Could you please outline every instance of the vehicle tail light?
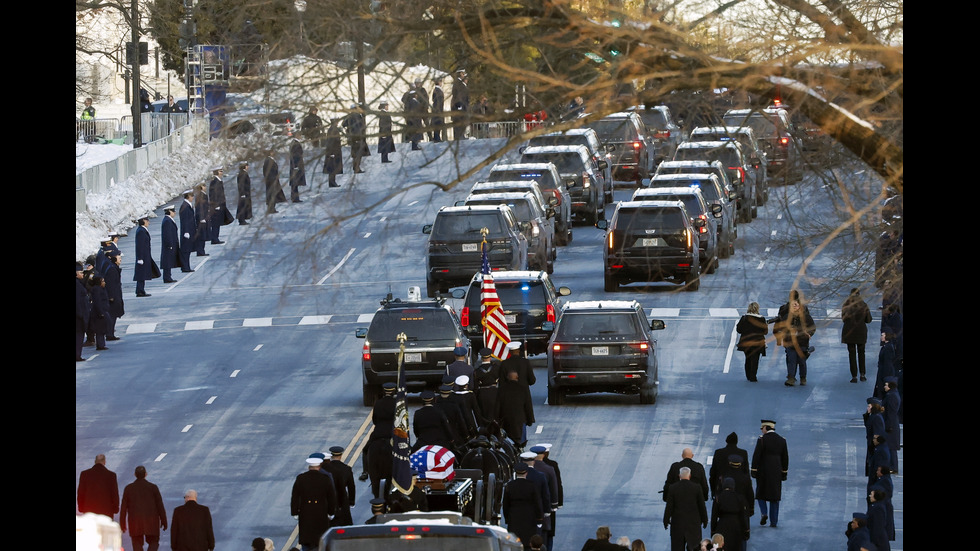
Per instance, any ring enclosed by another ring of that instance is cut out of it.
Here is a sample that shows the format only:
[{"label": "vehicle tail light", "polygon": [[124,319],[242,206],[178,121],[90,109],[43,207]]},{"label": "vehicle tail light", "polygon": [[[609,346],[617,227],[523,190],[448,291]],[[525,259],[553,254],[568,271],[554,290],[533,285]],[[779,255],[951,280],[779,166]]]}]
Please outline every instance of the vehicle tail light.
[{"label": "vehicle tail light", "polygon": [[779,98],[775,98],[773,101],[773,103],[774,107],[778,108],[781,107],[781,101]]},{"label": "vehicle tail light", "polygon": [[556,343],[552,345],[552,350],[555,354],[556,353],[560,352],[561,348],[561,345],[557,343]]},{"label": "vehicle tail light", "polygon": [[638,141],[634,141],[632,144],[633,149],[638,150],[642,147],[642,143]]},{"label": "vehicle tail light", "polygon": [[659,139],[669,139],[670,137],[670,132],[669,130],[665,130],[663,131],[657,131],[653,133],[654,138]]},{"label": "vehicle tail light", "polygon": [[370,348],[369,342],[365,342],[362,349],[362,360],[366,361],[370,361],[371,359]]},{"label": "vehicle tail light", "polygon": [[560,192],[556,189],[552,189],[551,192],[557,199],[557,203],[556,206],[561,205],[562,201],[562,197]]},{"label": "vehicle tail light", "polygon": [[705,221],[705,225],[698,228],[699,233],[707,233],[707,217],[704,215],[700,215],[699,218]]},{"label": "vehicle tail light", "polygon": [[462,307],[460,316],[461,324],[464,328],[469,326],[470,317],[469,312],[469,307]]},{"label": "vehicle tail light", "polygon": [[740,183],[744,183],[745,177],[745,172],[744,168],[740,166],[735,166],[737,167],[727,167],[731,170],[735,170],[738,172],[739,178]]},{"label": "vehicle tail light", "polygon": [[591,181],[589,176],[588,173],[584,172],[582,174],[582,185],[585,190],[591,186]]},{"label": "vehicle tail light", "polygon": [[785,146],[788,145],[789,141],[789,138],[787,137],[782,137],[779,139],[779,143],[781,146]]},{"label": "vehicle tail light", "polygon": [[549,304],[546,307],[546,321],[551,322],[555,322],[556,318],[555,309],[553,305]]}]

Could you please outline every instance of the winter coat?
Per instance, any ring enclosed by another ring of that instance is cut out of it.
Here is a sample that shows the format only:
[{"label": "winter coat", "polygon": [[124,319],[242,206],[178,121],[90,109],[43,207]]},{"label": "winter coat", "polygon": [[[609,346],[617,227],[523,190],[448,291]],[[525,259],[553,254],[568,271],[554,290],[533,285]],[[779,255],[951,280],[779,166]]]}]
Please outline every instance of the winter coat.
[{"label": "winter coat", "polygon": [[747,353],[753,352],[761,349],[761,355],[765,356],[766,346],[766,336],[768,333],[768,324],[765,318],[758,314],[746,314],[741,317],[736,326],[736,330],[740,336],[737,345],[737,350]]},{"label": "winter coat", "polygon": [[845,344],[866,344],[867,340],[868,326],[872,321],[871,313],[867,303],[859,298],[853,296],[844,301],[841,311],[841,317],[843,324],[841,336],[841,342]]}]

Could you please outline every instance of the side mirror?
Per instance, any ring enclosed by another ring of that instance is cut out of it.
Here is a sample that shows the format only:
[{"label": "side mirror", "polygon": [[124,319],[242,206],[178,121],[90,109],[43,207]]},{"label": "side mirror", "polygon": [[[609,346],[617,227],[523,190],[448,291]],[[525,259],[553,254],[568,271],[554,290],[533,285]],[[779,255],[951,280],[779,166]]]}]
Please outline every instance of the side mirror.
[{"label": "side mirror", "polygon": [[721,218],[723,215],[723,207],[718,204],[712,204],[710,208],[712,215],[716,218]]},{"label": "side mirror", "polygon": [[569,296],[571,293],[571,289],[565,286],[560,286],[557,291],[560,296]]},{"label": "side mirror", "polygon": [[366,328],[356,328],[355,331],[355,337],[358,338],[366,338],[366,336],[368,329]]},{"label": "side mirror", "polygon": [[605,219],[600,219],[595,223],[595,227],[596,227],[603,230],[607,230],[609,226],[608,225],[608,221]]},{"label": "side mirror", "polygon": [[601,161],[598,161],[598,166],[600,170],[605,170],[609,166],[607,162],[603,160],[599,160]]},{"label": "side mirror", "polygon": [[706,221],[702,218],[696,218],[693,224],[695,228],[702,228],[706,225]]},{"label": "side mirror", "polygon": [[545,213],[547,218],[554,218],[556,214],[554,208],[548,207]]},{"label": "side mirror", "polygon": [[530,230],[531,226],[530,222],[526,221],[519,221],[518,225],[522,232],[526,232]]},{"label": "side mirror", "polygon": [[428,225],[424,225],[422,229],[422,233],[427,235],[431,234],[432,228],[432,224],[426,224]]},{"label": "side mirror", "polygon": [[556,323],[549,321],[547,321],[542,323],[542,330],[548,332],[550,332],[554,330],[555,324]]},{"label": "side mirror", "polygon": [[460,288],[456,288],[451,291],[450,295],[455,299],[461,299],[465,298],[466,291],[464,289]]},{"label": "side mirror", "polygon": [[564,181],[566,188],[571,188],[575,186],[577,182],[573,179],[565,179]]},{"label": "side mirror", "polygon": [[518,152],[519,154],[523,154],[527,147],[528,146],[524,145],[518,148]]},{"label": "side mirror", "polygon": [[654,319],[650,321],[650,326],[651,330],[662,330],[666,328],[666,323],[662,320]]},{"label": "side mirror", "polygon": [[547,200],[547,204],[550,206],[555,206],[559,204],[559,200],[558,196],[552,195],[551,194]]},{"label": "side mirror", "polygon": [[466,202],[465,200],[459,200],[454,202],[454,206],[465,206]]}]

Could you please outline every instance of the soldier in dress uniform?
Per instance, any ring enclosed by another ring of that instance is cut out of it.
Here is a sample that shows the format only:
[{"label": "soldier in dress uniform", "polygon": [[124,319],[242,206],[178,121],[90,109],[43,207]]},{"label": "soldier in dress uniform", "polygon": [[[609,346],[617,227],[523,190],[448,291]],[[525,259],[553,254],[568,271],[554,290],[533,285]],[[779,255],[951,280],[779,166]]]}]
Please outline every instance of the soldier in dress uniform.
[{"label": "soldier in dress uniform", "polygon": [[553,467],[544,461],[544,457],[548,450],[544,445],[536,445],[529,448],[529,452],[535,453],[535,459],[531,466],[536,470],[543,472],[548,478],[550,498],[550,516],[547,530],[543,530],[542,535],[546,540],[546,545],[548,549],[552,549],[555,530],[556,511],[559,505],[560,483],[557,473]]},{"label": "soldier in dress uniform", "polygon": [[775,420],[763,419],[761,423],[762,434],[757,441],[752,460],[751,469],[752,477],[757,479],[756,496],[761,515],[760,525],[766,525],[771,515],[772,522],[770,526],[777,527],[782,483],[787,478],[788,466],[788,451],[785,438],[775,433]]},{"label": "soldier in dress uniform", "polygon": [[388,382],[382,385],[384,395],[376,401],[372,413],[372,420],[374,427],[362,452],[362,472],[358,478],[362,481],[366,481],[369,476],[369,465],[374,464],[368,456],[369,451],[376,440],[390,441],[394,424],[396,403],[395,399],[396,383]]},{"label": "soldier in dress uniform", "polygon": [[495,420],[495,408],[497,397],[497,390],[500,373],[500,364],[494,360],[491,349],[484,347],[479,353],[481,361],[474,369],[472,380],[474,384],[474,391],[481,411],[487,420]]},{"label": "soldier in dress uniform", "polygon": [[355,506],[356,488],[352,469],[341,460],[345,448],[338,446],[334,446],[329,449],[331,455],[330,459],[322,464],[321,468],[331,473],[338,498],[337,512],[330,526],[344,526],[353,524],[351,509]]},{"label": "soldier in dress uniform", "polygon": [[309,469],[297,476],[292,489],[291,502],[291,515],[298,519],[298,542],[305,549],[315,549],[319,544],[319,539],[329,528],[337,507],[337,498],[334,482],[319,470],[324,459],[317,457],[311,457],[306,460]]},{"label": "soldier in dress uniform", "polygon": [[384,498],[374,498],[370,501],[372,516],[363,523],[366,524],[374,524],[378,522],[378,518],[386,513],[386,503]]},{"label": "soldier in dress uniform", "polygon": [[422,392],[420,396],[424,405],[415,411],[413,419],[413,431],[417,440],[412,448],[413,452],[427,445],[437,445],[452,449],[454,445],[452,437],[452,430],[444,413],[433,405],[435,396],[432,391],[427,390]]},{"label": "soldier in dress uniform", "polygon": [[452,398],[457,404],[462,412],[466,427],[465,441],[477,435],[480,426],[485,425],[487,421],[479,408],[476,396],[469,388],[470,377],[466,375],[459,375],[454,382],[454,390]]},{"label": "soldier in dress uniform", "polygon": [[161,225],[161,243],[160,266],[163,273],[164,283],[176,283],[172,276],[172,268],[180,266],[178,226],[174,220],[176,209],[175,205],[169,205],[164,207],[164,215]]},{"label": "soldier in dress uniform", "polygon": [[[467,435],[467,427],[463,412],[459,404],[453,397],[453,385],[447,384],[442,384],[439,388],[439,392],[434,403],[437,408],[443,411],[449,421],[450,427],[453,432],[452,437],[454,442],[461,445],[468,440]],[[456,453],[455,448],[452,452]]]}]

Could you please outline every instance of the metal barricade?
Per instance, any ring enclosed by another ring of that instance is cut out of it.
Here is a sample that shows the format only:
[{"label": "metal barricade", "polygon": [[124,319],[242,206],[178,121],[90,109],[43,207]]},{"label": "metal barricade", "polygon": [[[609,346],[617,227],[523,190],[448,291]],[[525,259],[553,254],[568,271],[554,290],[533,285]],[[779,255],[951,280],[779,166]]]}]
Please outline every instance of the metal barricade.
[{"label": "metal barricade", "polygon": [[495,122],[475,122],[470,124],[470,132],[472,136],[479,139],[492,138],[508,138],[523,133],[524,130],[522,121],[497,121]]},{"label": "metal barricade", "polygon": [[83,120],[76,118],[76,142],[83,141],[90,144],[100,138],[107,139],[114,139],[119,137],[118,132],[120,121],[114,118],[99,118]]}]

